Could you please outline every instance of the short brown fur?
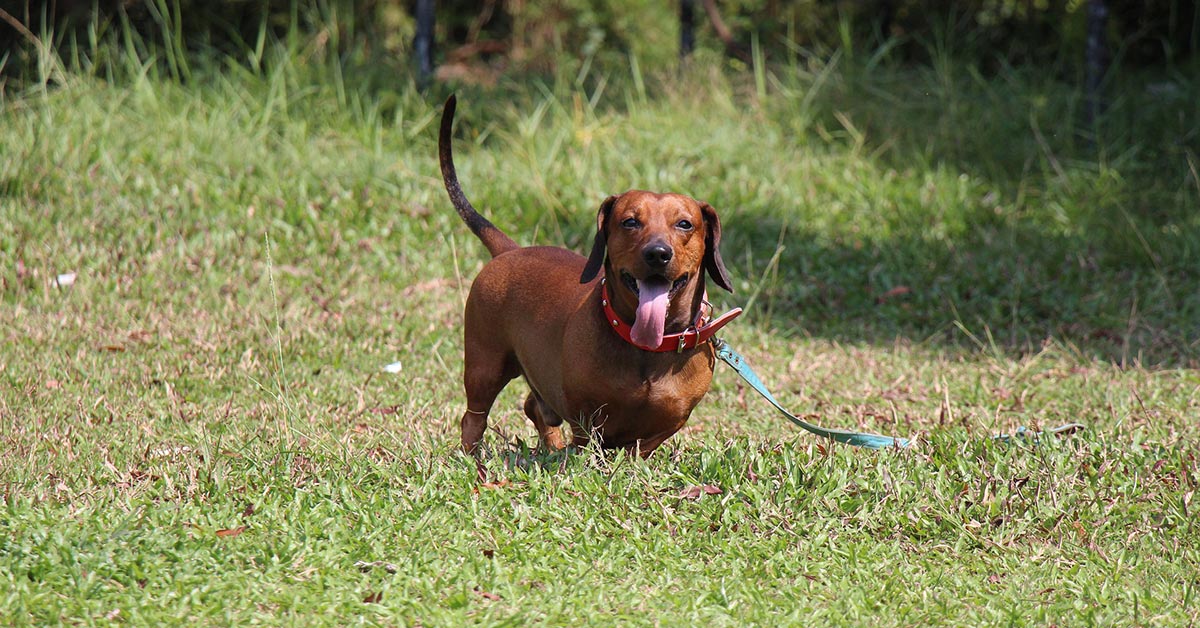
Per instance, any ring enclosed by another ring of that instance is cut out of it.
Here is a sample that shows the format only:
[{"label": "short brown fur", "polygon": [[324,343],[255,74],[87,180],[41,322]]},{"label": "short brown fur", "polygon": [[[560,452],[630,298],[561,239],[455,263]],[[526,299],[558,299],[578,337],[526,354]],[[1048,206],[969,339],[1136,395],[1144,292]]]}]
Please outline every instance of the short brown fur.
[{"label": "short brown fur", "polygon": [[704,297],[706,271],[721,288],[730,289],[728,274],[719,254],[720,222],[712,207],[686,196],[633,190],[605,199],[597,213],[597,234],[589,259],[558,247],[520,247],[476,212],[461,192],[453,165],[449,138],[456,100],[451,95],[444,110],[439,141],[442,175],[456,209],[493,255],[473,282],[464,312],[464,383],[468,406],[462,417],[462,446],[467,453],[477,453],[494,399],[509,381],[522,375],[532,388],[524,407],[546,448],[562,449],[566,444],[558,427],[565,419],[572,426],[573,444],[581,447],[595,437],[603,448],[620,448],[646,456],[683,426],[710,385],[716,357],[710,343],[681,353],[655,353],[638,348],[620,339],[602,313],[599,276],[606,277],[615,312],[625,320],[633,322],[638,300],[628,281],[662,277],[676,285],[667,314],[665,333],[680,333],[694,322]]}]

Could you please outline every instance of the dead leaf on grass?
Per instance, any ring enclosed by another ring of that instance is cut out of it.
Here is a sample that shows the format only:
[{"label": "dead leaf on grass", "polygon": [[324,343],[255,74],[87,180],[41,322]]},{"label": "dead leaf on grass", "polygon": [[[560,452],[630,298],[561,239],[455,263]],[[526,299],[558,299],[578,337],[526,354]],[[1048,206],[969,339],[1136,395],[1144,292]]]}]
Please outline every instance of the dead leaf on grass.
[{"label": "dead leaf on grass", "polygon": [[697,499],[702,495],[706,494],[711,495],[723,494],[723,490],[719,487],[715,485],[706,484],[704,485],[696,485],[687,487],[680,492],[677,497],[685,499]]},{"label": "dead leaf on grass", "polygon": [[135,342],[148,342],[153,336],[152,332],[145,330],[136,330],[128,333],[128,340]]},{"label": "dead leaf on grass", "polygon": [[477,587],[473,589],[477,594],[486,599],[492,601],[498,601],[502,600],[502,597],[494,593],[488,592]]},{"label": "dead leaf on grass", "polygon": [[156,481],[162,478],[158,475],[141,470],[141,469],[134,468],[129,470],[129,475],[131,482]]},{"label": "dead leaf on grass", "polygon": [[911,293],[913,291],[907,286],[901,285],[893,288],[878,296],[876,299],[876,304],[882,304],[895,297]]},{"label": "dead leaf on grass", "polygon": [[245,525],[227,529],[221,529],[216,531],[216,535],[223,538],[230,537],[236,537],[246,531],[247,527]]},{"label": "dead leaf on grass", "polygon": [[366,595],[363,600],[364,603],[372,603],[370,604],[379,603],[382,599],[382,592],[373,592]]}]

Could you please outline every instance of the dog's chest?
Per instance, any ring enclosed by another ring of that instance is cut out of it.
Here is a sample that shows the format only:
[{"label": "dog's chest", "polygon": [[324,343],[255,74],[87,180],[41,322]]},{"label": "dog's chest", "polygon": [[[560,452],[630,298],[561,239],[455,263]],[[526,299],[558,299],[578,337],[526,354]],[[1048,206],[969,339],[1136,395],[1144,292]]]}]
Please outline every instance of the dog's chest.
[{"label": "dog's chest", "polygon": [[619,369],[609,368],[602,377],[564,382],[569,407],[565,418],[576,418],[578,426],[598,434],[606,446],[622,446],[667,433],[672,433],[683,427],[695,407],[710,387],[713,370],[712,360],[699,352],[691,357],[656,363],[630,363]]}]

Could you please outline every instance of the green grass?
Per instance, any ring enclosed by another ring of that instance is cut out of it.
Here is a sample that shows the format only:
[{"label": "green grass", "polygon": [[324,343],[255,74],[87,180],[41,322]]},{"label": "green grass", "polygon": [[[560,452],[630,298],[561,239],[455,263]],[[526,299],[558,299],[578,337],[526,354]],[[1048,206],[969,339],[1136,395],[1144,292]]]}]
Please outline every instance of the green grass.
[{"label": "green grass", "polygon": [[[560,624],[1185,625],[1199,620],[1200,535],[1196,527],[1200,223],[1194,75],[1171,78],[1186,94],[1173,101],[1145,91],[1157,78],[1124,76],[1098,135],[1089,138],[1073,121],[1080,97],[1069,85],[1017,69],[989,78],[964,70],[807,63],[741,76],[700,57],[689,77],[645,74],[640,88],[616,69],[568,81],[536,76],[488,90],[461,86],[458,162],[467,193],[491,219],[521,242],[585,247],[599,200],[629,187],[680,190],[711,202],[721,213],[737,295],[719,295],[719,305],[752,304],[727,334],[789,407],[826,426],[921,437],[912,452],[868,452],[828,446],[780,421],[724,368],[687,428],[647,462],[599,452],[532,456],[533,431],[520,413],[521,383],[503,393],[487,441],[488,485],[476,483],[473,462],[457,453],[462,300],[485,255],[445,202],[433,154],[440,93],[424,96],[353,65],[336,68],[283,52],[259,73],[192,65],[186,86],[145,68],[65,71],[60,82],[5,95],[0,143],[0,459],[0,624]],[[1040,445],[992,443],[991,434],[1073,421],[1087,423],[1086,432]],[[721,493],[680,496],[705,484]]]}]

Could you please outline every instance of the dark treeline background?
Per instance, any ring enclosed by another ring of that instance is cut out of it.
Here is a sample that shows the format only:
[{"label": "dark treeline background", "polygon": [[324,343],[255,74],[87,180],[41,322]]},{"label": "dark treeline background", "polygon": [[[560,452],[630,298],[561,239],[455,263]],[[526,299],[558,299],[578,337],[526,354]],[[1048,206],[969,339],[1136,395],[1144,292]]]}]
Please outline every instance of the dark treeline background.
[{"label": "dark treeline background", "polygon": [[[1200,14],[1193,0],[721,0],[694,0],[696,48],[747,60],[755,47],[770,59],[798,51],[873,51],[886,47],[891,58],[919,63],[941,53],[985,69],[1008,65],[1065,64],[1079,69],[1086,45],[1089,11],[1104,8],[1103,30],[1107,60],[1126,66],[1167,66],[1192,60],[1200,40]],[[238,56],[264,38],[315,37],[337,49],[367,51],[372,58],[412,65],[416,1],[401,0],[51,0],[1,0],[0,47],[5,75],[19,74],[36,65],[39,46],[52,46],[69,60],[71,47],[93,47],[97,40],[130,26],[146,42],[168,43],[198,55]],[[496,69],[541,70],[566,61],[636,53],[645,62],[671,62],[679,53],[679,1],[652,4],[631,0],[444,0],[436,2],[435,63],[449,67],[475,64]]]}]

